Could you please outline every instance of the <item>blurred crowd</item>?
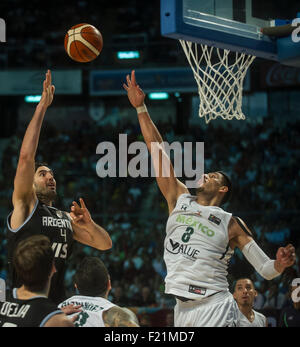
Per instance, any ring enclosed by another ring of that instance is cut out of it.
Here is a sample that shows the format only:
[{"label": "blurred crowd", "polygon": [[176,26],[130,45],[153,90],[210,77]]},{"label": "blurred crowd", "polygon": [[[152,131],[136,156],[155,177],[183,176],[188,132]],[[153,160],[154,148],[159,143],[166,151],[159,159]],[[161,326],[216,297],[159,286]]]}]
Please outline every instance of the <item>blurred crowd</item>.
[{"label": "blurred crowd", "polygon": [[148,62],[168,63],[172,57],[174,65],[177,59],[176,49],[178,42],[163,38],[160,33],[160,1],[143,2],[135,0],[128,1],[114,0],[113,4],[103,4],[103,2],[82,0],[72,1],[72,5],[62,3],[58,1],[52,1],[41,6],[38,0],[26,2],[19,0],[1,1],[1,16],[5,19],[7,28],[7,41],[0,54],[0,68],[33,67],[46,66],[67,67],[74,68],[74,64],[64,51],[64,38],[67,32],[72,26],[82,23],[87,23],[96,27],[102,34],[104,42],[104,48],[101,54],[101,58],[90,64],[101,64],[101,67],[115,64],[115,53],[120,50],[140,50],[144,64]]},{"label": "blurred crowd", "polygon": [[[110,299],[122,306],[138,307],[139,312],[145,321],[144,325],[151,324],[151,318],[160,309],[171,310],[176,302],[172,297],[164,294],[164,278],[167,272],[162,258],[165,227],[168,215],[166,204],[156,185],[155,178],[99,178],[96,173],[96,165],[100,157],[95,150],[98,143],[108,141],[115,143],[117,148],[120,133],[128,134],[128,143],[142,140],[138,123],[132,122],[116,126],[97,127],[91,120],[87,119],[81,122],[75,122],[68,128],[59,128],[45,122],[43,133],[38,150],[37,160],[46,161],[53,170],[57,184],[58,197],[56,206],[68,211],[73,200],[83,197],[95,221],[104,226],[110,234],[113,242],[113,248],[105,253],[77,244],[69,261],[66,276],[66,286],[70,295],[74,294],[73,279],[76,265],[85,255],[100,256],[108,267],[112,281],[112,289]],[[230,284],[239,277],[249,276],[260,293],[255,304],[257,309],[281,309],[286,304],[288,297],[288,287],[291,281],[299,275],[299,258],[300,254],[298,201],[299,197],[300,122],[275,127],[267,117],[261,124],[249,123],[245,130],[232,128],[231,124],[224,122],[224,126],[215,126],[212,122],[205,131],[202,127],[191,126],[186,135],[176,135],[172,124],[160,122],[157,125],[164,138],[170,143],[174,141],[205,141],[205,172],[223,169],[231,176],[234,186],[234,192],[231,200],[224,208],[245,220],[260,245],[269,256],[274,258],[279,247],[291,242],[296,246],[297,263],[280,277],[270,282],[260,277],[238,250],[230,263],[228,280]],[[23,130],[7,140],[1,151],[0,201],[2,221],[0,237],[0,276],[6,278],[6,261],[5,218],[11,208],[10,198],[12,193],[13,182]]]}]

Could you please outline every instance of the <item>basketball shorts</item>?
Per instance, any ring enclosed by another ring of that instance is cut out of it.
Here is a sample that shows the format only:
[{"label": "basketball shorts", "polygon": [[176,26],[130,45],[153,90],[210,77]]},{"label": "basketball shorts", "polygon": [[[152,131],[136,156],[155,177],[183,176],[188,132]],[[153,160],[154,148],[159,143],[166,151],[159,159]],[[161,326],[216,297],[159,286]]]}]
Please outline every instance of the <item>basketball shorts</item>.
[{"label": "basketball shorts", "polygon": [[174,310],[174,319],[175,327],[237,327],[241,318],[241,313],[231,293],[223,291],[221,292],[201,300],[183,302],[177,298]]}]

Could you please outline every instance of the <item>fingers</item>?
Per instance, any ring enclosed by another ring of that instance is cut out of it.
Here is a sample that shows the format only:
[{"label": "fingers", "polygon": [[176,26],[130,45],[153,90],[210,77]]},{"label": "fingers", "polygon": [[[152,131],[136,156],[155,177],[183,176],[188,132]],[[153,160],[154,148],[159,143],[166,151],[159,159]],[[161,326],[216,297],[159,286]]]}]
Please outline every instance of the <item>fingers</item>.
[{"label": "fingers", "polygon": [[86,209],[86,206],[84,200],[81,198],[79,199],[80,203],[82,209]]},{"label": "fingers", "polygon": [[74,316],[70,318],[69,318],[72,323],[75,323],[77,319],[78,319],[80,315],[78,314]]},{"label": "fingers", "polygon": [[292,245],[290,244],[283,248],[278,249],[283,252],[281,253],[283,262],[288,266],[292,266],[295,262],[296,260],[295,247]]},{"label": "fingers", "polygon": [[73,200],[72,205],[74,206],[71,206],[76,208],[74,209],[80,209],[80,207],[75,200],[74,202]]},{"label": "fingers", "polygon": [[80,305],[71,304],[66,306],[61,308],[61,309],[65,314],[69,315],[74,313],[81,312],[82,310],[82,306]]},{"label": "fingers", "polygon": [[126,77],[128,87],[132,86],[131,85],[131,82],[130,77],[128,74]]},{"label": "fingers", "polygon": [[131,83],[135,86],[136,86],[136,82],[135,71],[133,70],[131,74]]},{"label": "fingers", "polygon": [[83,219],[84,216],[82,214],[78,215],[73,212],[70,212],[70,217],[71,215],[72,220],[75,224],[79,222]]},{"label": "fingers", "polygon": [[52,75],[50,70],[47,70],[47,72],[49,79],[49,85],[52,85]]},{"label": "fingers", "polygon": [[126,76],[127,85],[125,84],[123,84],[124,89],[128,91],[129,88],[133,86],[134,87],[138,87],[136,81],[135,73],[134,69],[131,73],[131,77],[129,74]]}]

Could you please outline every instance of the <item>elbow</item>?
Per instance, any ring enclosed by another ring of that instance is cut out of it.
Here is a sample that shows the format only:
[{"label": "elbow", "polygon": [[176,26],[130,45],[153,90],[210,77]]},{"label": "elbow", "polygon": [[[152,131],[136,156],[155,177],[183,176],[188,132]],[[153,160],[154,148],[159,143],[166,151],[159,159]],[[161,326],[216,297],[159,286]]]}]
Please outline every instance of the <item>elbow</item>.
[{"label": "elbow", "polygon": [[111,249],[112,247],[112,241],[109,237],[109,240],[104,241],[106,242],[101,242],[97,248],[102,251],[106,251]]},{"label": "elbow", "polygon": [[112,240],[110,239],[107,243],[106,248],[103,250],[110,250],[112,247]]}]

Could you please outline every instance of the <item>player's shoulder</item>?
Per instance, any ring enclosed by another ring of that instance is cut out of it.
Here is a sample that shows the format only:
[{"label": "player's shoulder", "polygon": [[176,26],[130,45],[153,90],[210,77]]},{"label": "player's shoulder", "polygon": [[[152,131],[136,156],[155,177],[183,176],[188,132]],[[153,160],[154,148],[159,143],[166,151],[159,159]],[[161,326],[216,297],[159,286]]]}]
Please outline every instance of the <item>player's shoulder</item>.
[{"label": "player's shoulder", "polygon": [[232,215],[232,216],[229,223],[229,227],[230,229],[235,231],[238,234],[245,233],[249,236],[253,237],[253,235],[251,231],[245,222],[239,217],[235,215]]}]

